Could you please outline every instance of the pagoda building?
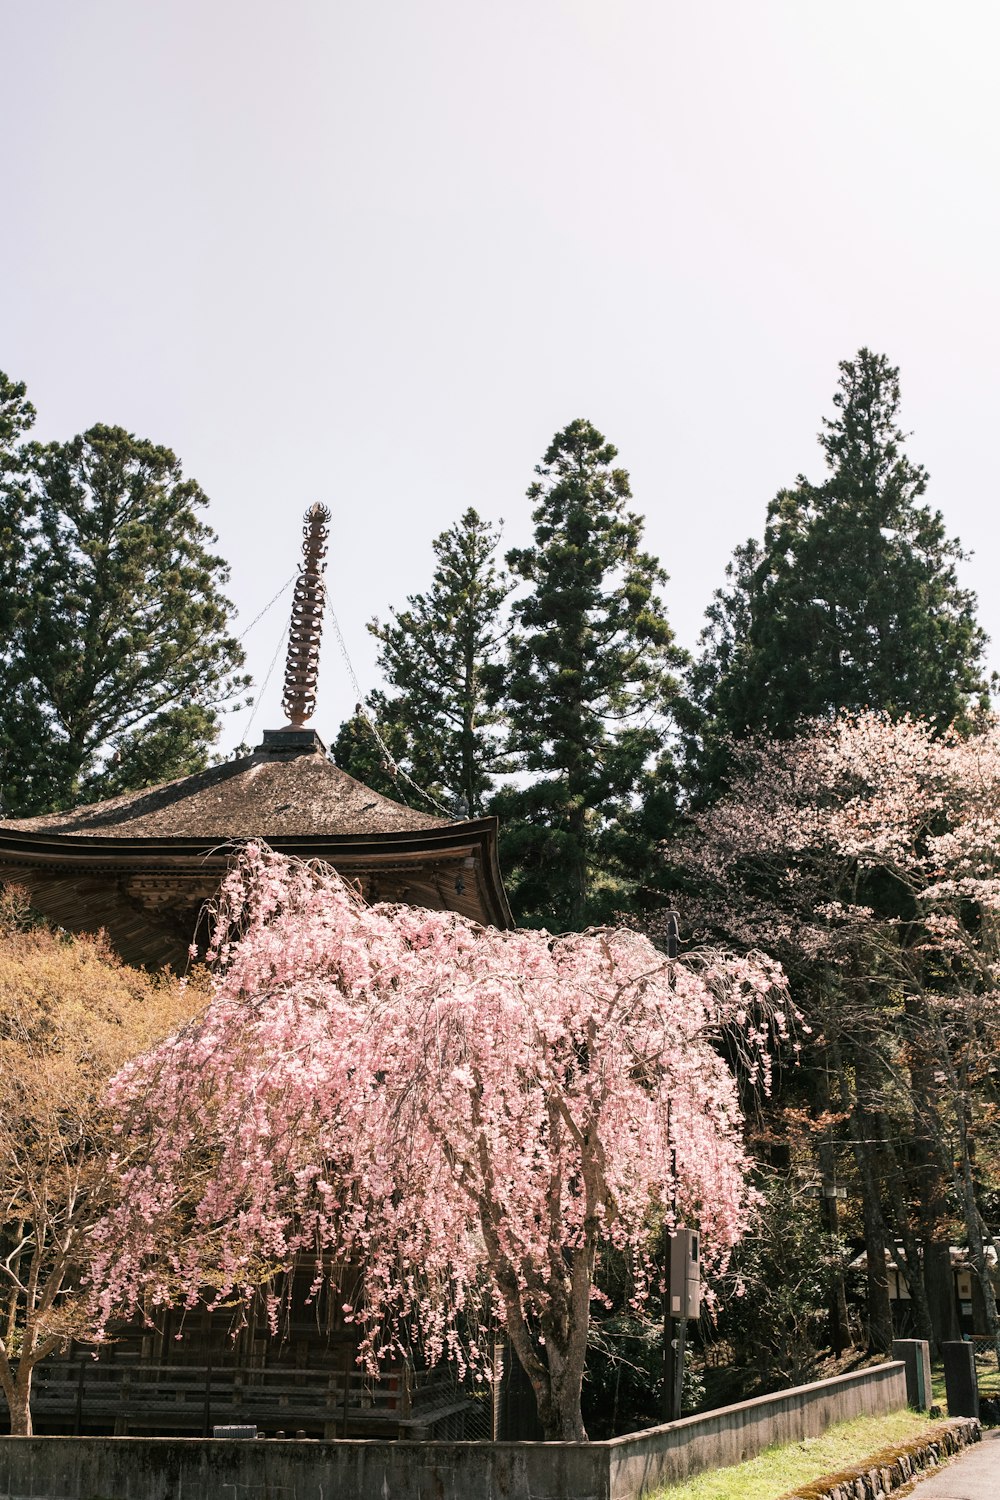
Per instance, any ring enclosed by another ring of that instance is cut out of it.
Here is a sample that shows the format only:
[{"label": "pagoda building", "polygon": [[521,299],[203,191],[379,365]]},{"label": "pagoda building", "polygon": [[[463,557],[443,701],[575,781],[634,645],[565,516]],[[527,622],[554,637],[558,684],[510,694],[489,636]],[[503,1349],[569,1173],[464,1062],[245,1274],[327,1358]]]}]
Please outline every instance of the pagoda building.
[{"label": "pagoda building", "polygon": [[302,561],[295,587],[283,702],[288,724],[266,733],[254,752],[180,779],[68,811],[0,822],[0,881],[26,887],[34,908],[69,931],[105,930],[113,947],[129,964],[185,966],[203,904],[214,895],[239,843],[260,839],[278,852],[329,863],[370,901],[391,901],[456,912],[488,926],[513,926],[498,863],[496,818],[453,820],[418,811],[376,793],[336,766],[309,721],[314,711],[325,589],[324,579],[328,510],[317,504],[306,515]]},{"label": "pagoda building", "polygon": [[[0,822],[0,881],[25,886],[37,911],[74,932],[104,928],[114,948],[129,964],[185,966],[193,938],[205,945],[198,916],[215,893],[241,842],[261,839],[278,852],[329,863],[370,901],[391,901],[456,912],[487,926],[514,926],[498,866],[496,819],[453,820],[413,810],[366,787],[335,765],[309,722],[314,712],[325,589],[323,578],[328,510],[317,504],[306,515],[304,555],[295,586],[283,701],[288,724],[267,733],[253,753],[171,782],[64,812]],[[208,1436],[217,1430],[317,1437],[486,1437],[483,1400],[471,1400],[446,1367],[426,1371],[401,1360],[372,1378],[357,1363],[358,1328],[346,1318],[334,1284],[315,1292],[315,1263],[294,1267],[282,1284],[282,1325],[276,1335],[262,1290],[239,1319],[231,1306],[162,1309],[155,1328],[141,1319],[120,1328],[98,1355],[86,1344],[45,1360],[35,1373],[32,1407],[35,1432]]]}]

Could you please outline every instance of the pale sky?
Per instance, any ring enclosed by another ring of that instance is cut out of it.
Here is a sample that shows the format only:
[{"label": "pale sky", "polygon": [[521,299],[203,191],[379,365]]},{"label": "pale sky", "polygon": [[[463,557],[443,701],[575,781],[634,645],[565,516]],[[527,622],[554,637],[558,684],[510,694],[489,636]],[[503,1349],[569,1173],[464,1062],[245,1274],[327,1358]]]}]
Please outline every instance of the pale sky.
[{"label": "pale sky", "polygon": [[[353,0],[0,0],[0,92],[4,126],[0,296],[0,368],[28,383],[43,437],[67,438],[101,420],[171,446],[206,491],[243,629],[296,567],[303,510],[320,499],[334,511],[328,583],[363,689],[378,685],[366,621],[430,582],[430,540],[473,504],[519,545],[531,535],[526,486],[554,431],[587,416],[617,445],[647,525],[646,541],[672,575],[664,596],[679,642],[691,649],[733,546],[761,530],[768,499],[799,472],[823,475],[816,435],[837,383],[837,362],[866,344],[900,366],[909,455],[931,470],[930,500],[975,556],[965,569],[1000,668],[998,457],[994,433],[1000,400],[997,282],[1000,265],[1000,7],[980,0]],[[316,728],[330,739],[355,698],[334,641],[325,640]],[[249,667],[261,682],[286,620],[286,603],[249,634]],[[280,663],[249,734],[280,725]],[[226,720],[222,749],[243,737],[247,714]]]}]

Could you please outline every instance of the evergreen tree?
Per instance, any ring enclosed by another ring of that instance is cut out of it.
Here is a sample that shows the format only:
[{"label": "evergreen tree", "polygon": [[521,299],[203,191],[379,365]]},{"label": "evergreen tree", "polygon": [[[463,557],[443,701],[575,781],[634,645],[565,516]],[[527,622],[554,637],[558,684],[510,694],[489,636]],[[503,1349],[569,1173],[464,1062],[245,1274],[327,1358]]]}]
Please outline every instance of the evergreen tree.
[{"label": "evergreen tree", "polygon": [[[506,766],[496,732],[499,715],[487,700],[487,687],[502,640],[501,612],[512,585],[494,561],[500,532],[471,509],[432,542],[436,565],[429,591],[408,597],[408,606],[385,623],[374,618],[367,627],[379,643],[378,664],[392,692],[369,694],[367,708],[390,755],[389,761],[359,713],[341,727],[333,750],[338,764],[374,789],[425,807],[416,787],[468,817],[480,816],[495,775]],[[406,773],[407,781],[398,776],[397,767]]]},{"label": "evergreen tree", "polygon": [[702,638],[702,652],[689,680],[696,711],[687,724],[695,780],[711,789],[726,765],[725,738],[760,730],[787,737],[803,719],[874,707],[897,717],[909,713],[926,716],[940,726],[963,719],[986,692],[982,663],[986,638],[975,621],[975,595],[959,586],[955,565],[965,557],[959,542],[946,536],[941,515],[922,501],[929,481],[926,470],[906,457],[899,425],[900,377],[885,357],[863,348],[854,360],[841,362],[833,417],[824,420],[819,440],[830,473],[819,486],[800,475],[794,488],[781,491],[768,507],[763,546],[752,539],[738,550],[727,571],[727,586],[716,594]]},{"label": "evergreen tree", "polygon": [[19,468],[23,459],[23,439],[34,423],[35,411],[26,394],[26,385],[22,382],[15,382],[0,370],[0,473],[5,475]]},{"label": "evergreen tree", "polygon": [[241,693],[250,680],[237,674],[244,654],[227,631],[228,601],[219,590],[229,577],[226,563],[208,550],[216,536],[196,515],[207,501],[195,481],[184,479],[175,454],[115,427],[97,426],[69,442],[25,446],[0,479],[0,566],[18,571],[18,589],[6,599],[0,645],[0,787],[5,815],[32,815],[160,782],[202,768],[218,731],[217,706]]},{"label": "evergreen tree", "polygon": [[12,380],[0,370],[0,512],[0,647],[10,636],[24,558],[23,515],[26,501],[23,482],[27,434],[34,423],[35,410],[27,398],[25,385]]},{"label": "evergreen tree", "polygon": [[576,420],[555,436],[527,494],[534,502],[534,546],[508,553],[508,566],[531,590],[513,606],[516,623],[510,646],[504,698],[510,725],[510,746],[519,769],[531,776],[529,784],[508,787],[493,800],[501,819],[502,857],[520,920],[565,929],[606,918],[631,902],[637,871],[637,799],[648,787],[651,763],[666,743],[665,712],[678,688],[671,670],[683,663],[657,593],[667,578],[656,559],[641,550],[642,521],[625,506],[631,495],[627,471],[613,466],[618,452],[588,421]]},{"label": "evergreen tree", "polygon": [[[341,724],[332,746],[333,757],[338,766],[373,791],[424,811],[433,811],[430,799],[438,802],[441,789],[431,784],[419,788],[409,784],[402,773],[408,763],[408,744],[405,732],[392,716],[384,692],[374,691],[367,695],[364,704],[358,703],[352,716]],[[373,728],[379,733],[377,740]]]}]

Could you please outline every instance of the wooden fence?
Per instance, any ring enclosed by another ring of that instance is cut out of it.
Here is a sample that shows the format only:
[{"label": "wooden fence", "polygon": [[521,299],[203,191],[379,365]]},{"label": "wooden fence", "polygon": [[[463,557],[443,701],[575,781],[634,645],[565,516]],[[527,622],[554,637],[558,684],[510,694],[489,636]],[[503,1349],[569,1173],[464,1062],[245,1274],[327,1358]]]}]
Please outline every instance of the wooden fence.
[{"label": "wooden fence", "polygon": [[386,1370],[374,1381],[358,1368],[349,1350],[340,1369],[263,1368],[214,1368],[209,1364],[153,1364],[83,1357],[40,1364],[35,1376],[32,1402],[33,1422],[38,1433],[211,1436],[216,1425],[256,1425],[261,1432],[332,1439],[349,1437],[462,1439],[490,1436],[489,1415],[482,1400],[469,1397],[446,1371],[415,1372],[408,1365]]}]

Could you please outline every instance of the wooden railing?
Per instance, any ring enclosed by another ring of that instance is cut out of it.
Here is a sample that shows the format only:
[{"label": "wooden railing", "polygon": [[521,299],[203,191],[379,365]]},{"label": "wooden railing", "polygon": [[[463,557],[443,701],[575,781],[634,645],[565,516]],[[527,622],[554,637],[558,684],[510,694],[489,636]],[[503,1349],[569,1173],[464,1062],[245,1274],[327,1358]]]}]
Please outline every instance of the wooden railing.
[{"label": "wooden railing", "polygon": [[358,1436],[402,1437],[465,1436],[463,1416],[476,1408],[445,1370],[414,1373],[409,1366],[391,1367],[372,1380],[347,1355],[341,1369],[238,1369],[186,1364],[156,1365],[118,1359],[106,1361],[89,1357],[47,1362],[36,1370],[32,1398],[33,1419],[37,1431],[76,1434],[92,1432],[210,1436],[215,1425],[254,1424],[263,1432],[325,1437]]}]

